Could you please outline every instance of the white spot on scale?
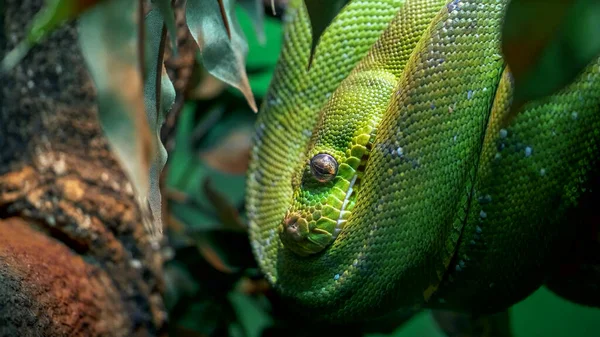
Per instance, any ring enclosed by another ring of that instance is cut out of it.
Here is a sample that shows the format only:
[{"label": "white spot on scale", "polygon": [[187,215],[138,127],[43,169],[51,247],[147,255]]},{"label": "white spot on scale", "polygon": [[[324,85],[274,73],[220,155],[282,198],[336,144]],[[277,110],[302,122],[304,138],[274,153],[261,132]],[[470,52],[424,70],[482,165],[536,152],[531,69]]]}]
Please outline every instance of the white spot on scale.
[{"label": "white spot on scale", "polygon": [[339,280],[340,276],[339,274],[335,274],[334,276],[334,280]]},{"label": "white spot on scale", "polygon": [[478,198],[478,202],[481,204],[487,204],[491,202],[492,200],[492,199],[491,195],[487,194]]},{"label": "white spot on scale", "polygon": [[526,157],[530,157],[532,153],[532,148],[530,147],[526,147],[525,150],[525,155]]},{"label": "white spot on scale", "polygon": [[398,147],[396,150],[396,152],[400,157],[403,156],[403,151],[402,147]]},{"label": "white spot on scale", "polygon": [[477,226],[476,227],[476,233],[480,234],[481,232],[482,234],[482,230],[481,227]]},{"label": "white spot on scale", "polygon": [[540,174],[541,176],[545,176],[546,172],[545,168],[541,168],[543,169],[540,169]]},{"label": "white spot on scale", "polygon": [[572,112],[571,116],[573,120],[577,120],[578,117],[578,113],[576,112]]},{"label": "white spot on scale", "polygon": [[479,218],[485,219],[487,217],[487,213],[485,211],[481,210],[479,216],[481,217]]},{"label": "white spot on scale", "polygon": [[500,137],[502,138],[506,138],[507,136],[507,130],[505,129],[501,129],[500,132]]}]

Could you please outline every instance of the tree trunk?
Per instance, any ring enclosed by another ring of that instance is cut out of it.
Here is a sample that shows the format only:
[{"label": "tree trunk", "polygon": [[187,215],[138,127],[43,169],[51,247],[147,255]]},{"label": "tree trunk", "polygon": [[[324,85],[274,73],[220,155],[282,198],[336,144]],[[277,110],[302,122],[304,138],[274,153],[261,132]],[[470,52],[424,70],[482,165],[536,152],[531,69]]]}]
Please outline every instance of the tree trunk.
[{"label": "tree trunk", "polygon": [[[70,25],[52,33],[10,72],[1,75],[0,126],[0,336],[165,336],[166,317],[161,297],[162,287],[160,246],[150,240],[143,228],[139,210],[134,200],[132,187],[108,147],[98,122],[95,88],[87,71],[78,45],[75,25]],[[42,4],[42,0],[1,0],[0,45],[2,57],[25,37],[26,28]]]}]

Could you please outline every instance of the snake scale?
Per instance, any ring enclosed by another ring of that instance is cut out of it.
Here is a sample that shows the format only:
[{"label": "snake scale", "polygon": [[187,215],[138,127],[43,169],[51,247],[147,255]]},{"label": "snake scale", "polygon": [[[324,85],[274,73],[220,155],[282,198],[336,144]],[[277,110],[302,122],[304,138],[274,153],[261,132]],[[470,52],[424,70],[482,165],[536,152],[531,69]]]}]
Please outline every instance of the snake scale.
[{"label": "snake scale", "polygon": [[285,17],[284,46],[267,96],[259,112],[247,181],[247,206],[253,250],[263,272],[279,294],[292,301],[296,309],[317,319],[343,321],[373,317],[399,309],[428,308],[477,313],[499,313],[531,293],[545,282],[558,257],[572,242],[573,230],[568,217],[586,190],[598,164],[600,137],[600,60],[595,60],[567,87],[552,96],[528,103],[513,121],[505,123],[513,91],[512,78],[500,51],[500,30],[508,0],[355,0],[346,5],[322,36],[311,66],[307,71],[311,39],[309,18],[302,1],[292,0]]}]

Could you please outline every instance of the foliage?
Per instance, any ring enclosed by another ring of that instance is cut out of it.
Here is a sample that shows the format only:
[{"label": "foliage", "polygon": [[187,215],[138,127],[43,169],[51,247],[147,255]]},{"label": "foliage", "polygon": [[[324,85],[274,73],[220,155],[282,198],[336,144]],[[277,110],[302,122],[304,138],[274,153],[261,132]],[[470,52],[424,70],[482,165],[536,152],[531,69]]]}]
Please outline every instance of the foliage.
[{"label": "foliage", "polygon": [[[79,17],[80,43],[83,54],[98,92],[98,106],[100,121],[111,146],[133,184],[144,216],[144,223],[153,235],[162,228],[161,200],[159,177],[166,160],[167,153],[159,138],[160,130],[174,100],[173,85],[164,70],[163,59],[165,47],[166,29],[170,33],[173,52],[177,56],[175,19],[171,0],[154,0],[148,16],[144,16],[145,1],[117,0],[52,0],[47,3],[34,19],[26,39],[2,59],[2,72],[11,69],[26,55],[28,50],[54,29],[67,22]],[[246,42],[235,17],[233,0],[189,0],[185,9],[188,27],[199,45],[201,65],[212,75],[241,90],[247,99],[248,104],[256,111],[256,105],[245,71]],[[252,0],[257,5],[260,1]]]},{"label": "foliage", "polygon": [[188,0],[187,4],[186,17],[189,28],[200,49],[200,61],[203,67],[213,76],[240,90],[246,98],[252,110],[257,111],[255,100],[249,85],[245,68],[245,58],[248,47],[236,18],[233,14],[234,4],[233,0],[222,0],[218,2],[202,0]]}]

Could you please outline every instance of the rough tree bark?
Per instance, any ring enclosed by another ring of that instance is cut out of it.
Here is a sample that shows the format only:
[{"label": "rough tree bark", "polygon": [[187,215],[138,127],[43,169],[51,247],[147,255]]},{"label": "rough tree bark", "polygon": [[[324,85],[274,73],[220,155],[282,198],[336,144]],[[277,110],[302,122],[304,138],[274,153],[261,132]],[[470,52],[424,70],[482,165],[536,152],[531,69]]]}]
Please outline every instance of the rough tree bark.
[{"label": "rough tree bark", "polygon": [[[161,297],[162,284],[160,246],[149,239],[142,226],[139,210],[133,198],[132,187],[108,147],[97,120],[96,93],[79,49],[74,25],[69,25],[51,34],[44,42],[32,49],[27,57],[9,73],[1,75],[0,116],[0,336],[160,336],[166,334],[166,318]],[[0,57],[24,38],[26,28],[34,15],[41,7],[43,0],[5,0],[0,17]]]}]

